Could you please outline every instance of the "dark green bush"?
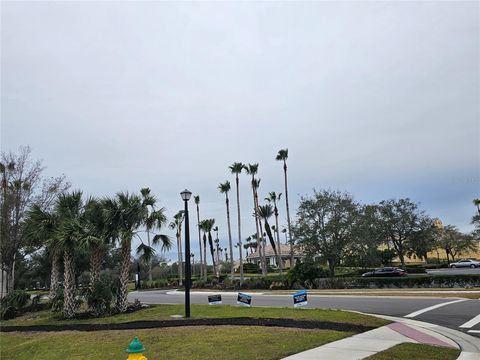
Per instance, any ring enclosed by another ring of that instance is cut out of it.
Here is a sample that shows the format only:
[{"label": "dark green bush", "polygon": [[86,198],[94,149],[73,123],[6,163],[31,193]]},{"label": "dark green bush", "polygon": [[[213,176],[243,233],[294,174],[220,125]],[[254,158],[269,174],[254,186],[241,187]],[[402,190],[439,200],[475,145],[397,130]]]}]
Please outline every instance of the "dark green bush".
[{"label": "dark green bush", "polygon": [[243,266],[244,273],[261,273],[261,269],[260,268],[257,264],[251,263],[244,263]]},{"label": "dark green bush", "polygon": [[0,315],[3,320],[11,319],[19,314],[25,307],[29,301],[30,295],[26,291],[22,290],[14,290],[1,299],[0,304]]},{"label": "dark green bush", "polygon": [[298,283],[302,286],[308,287],[312,287],[315,279],[320,278],[328,277],[328,270],[324,269],[317,263],[312,260],[307,259],[303,262],[298,261],[294,267],[288,271],[287,276],[288,283],[291,288],[294,283]]},{"label": "dark green bush", "polygon": [[114,303],[118,290],[117,286],[112,282],[104,280],[100,280],[95,282],[89,287],[84,288],[82,292],[87,304],[92,311],[95,316],[98,316],[110,313],[112,307],[112,303]]}]

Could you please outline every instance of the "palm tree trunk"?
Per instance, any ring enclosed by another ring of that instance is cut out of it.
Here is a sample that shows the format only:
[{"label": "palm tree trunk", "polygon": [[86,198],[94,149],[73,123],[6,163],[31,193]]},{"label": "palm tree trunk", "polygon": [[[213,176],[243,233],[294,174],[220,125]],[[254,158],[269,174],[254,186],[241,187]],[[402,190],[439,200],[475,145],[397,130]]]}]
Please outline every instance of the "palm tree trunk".
[{"label": "palm tree trunk", "polygon": [[200,218],[199,207],[197,203],[196,207],[197,211],[197,221],[198,235],[199,243],[200,261],[200,278],[202,278],[204,273],[203,262],[202,248],[201,237],[200,222]]},{"label": "palm tree trunk", "polygon": [[208,280],[207,275],[208,277],[207,266],[207,258],[206,239],[206,235],[204,234],[203,244],[204,252],[203,250],[204,260],[204,277],[205,283]]},{"label": "palm tree trunk", "polygon": [[90,272],[91,284],[93,284],[98,281],[100,280],[100,273],[103,256],[103,254],[100,250],[99,246],[97,245],[92,245],[91,249],[90,250]]},{"label": "palm tree trunk", "polygon": [[120,286],[119,293],[117,301],[117,305],[118,311],[122,313],[126,311],[128,307],[127,294],[128,296],[128,287],[129,275],[131,252],[131,239],[122,241],[121,254],[122,258],[119,281],[120,279]]},{"label": "palm tree trunk", "polygon": [[[240,212],[239,191],[239,181],[238,172],[236,175],[236,185],[237,207],[237,211],[238,219],[237,217],[238,225],[238,240],[239,250],[240,272],[240,285],[242,285],[244,280],[243,263],[242,252],[241,247],[242,249],[241,230],[241,219]],[[231,248],[230,252],[230,256],[233,262],[233,253]]]},{"label": "palm tree trunk", "polygon": [[279,228],[278,217],[278,209],[275,200],[274,204],[275,208],[275,212],[276,230],[277,244],[279,256],[279,269],[280,275],[282,275],[283,269],[283,264],[281,247],[280,238]]},{"label": "palm tree trunk", "polygon": [[[152,259],[150,258],[148,262],[148,278],[151,283],[152,281]],[[150,236],[150,232],[147,228],[147,240],[149,248],[151,245]]]},{"label": "palm tree trunk", "polygon": [[60,254],[58,250],[54,250],[52,258],[51,280],[50,281],[50,291],[49,295],[50,299],[53,299],[57,293],[58,292],[60,276],[59,262],[60,260]]},{"label": "palm tree trunk", "polygon": [[[230,214],[229,207],[229,203],[228,194],[226,194],[226,202],[227,216],[228,234],[229,238],[229,242],[230,254],[233,254],[233,248],[231,230]],[[234,276],[234,265],[233,258],[231,255],[230,259],[231,269],[231,278],[233,282]],[[240,254],[241,252],[241,246],[240,248]]]},{"label": "palm tree trunk", "polygon": [[63,312],[65,318],[72,318],[75,316],[76,308],[75,267],[74,256],[72,249],[65,249],[64,252],[64,303]]},{"label": "palm tree trunk", "polygon": [[288,232],[290,247],[290,267],[292,268],[294,265],[294,253],[292,237],[291,230],[291,224],[289,208],[288,191],[287,169],[287,165],[285,159],[284,162],[284,172],[285,192],[286,208],[287,216]]},{"label": "palm tree trunk", "polygon": [[260,236],[261,242],[261,249],[262,249],[260,254],[262,259],[262,274],[264,277],[267,276],[268,270],[267,266],[266,253],[266,244],[265,239],[263,235],[263,231],[261,219],[259,217],[258,220],[259,226],[261,237]]},{"label": "palm tree trunk", "polygon": [[177,238],[178,258],[178,270],[179,282],[179,286],[182,286],[183,284],[183,264],[181,242],[181,235],[178,230],[177,233]]}]

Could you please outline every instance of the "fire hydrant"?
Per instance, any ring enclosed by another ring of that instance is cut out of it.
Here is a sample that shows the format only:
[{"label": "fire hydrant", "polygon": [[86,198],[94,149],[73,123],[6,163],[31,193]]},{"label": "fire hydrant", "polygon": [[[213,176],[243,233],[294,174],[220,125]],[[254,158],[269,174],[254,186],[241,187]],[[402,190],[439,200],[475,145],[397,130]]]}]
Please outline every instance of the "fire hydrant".
[{"label": "fire hydrant", "polygon": [[125,350],[129,354],[127,360],[149,360],[142,354],[145,350],[142,344],[138,339],[139,338],[135,337],[130,344],[128,349]]}]

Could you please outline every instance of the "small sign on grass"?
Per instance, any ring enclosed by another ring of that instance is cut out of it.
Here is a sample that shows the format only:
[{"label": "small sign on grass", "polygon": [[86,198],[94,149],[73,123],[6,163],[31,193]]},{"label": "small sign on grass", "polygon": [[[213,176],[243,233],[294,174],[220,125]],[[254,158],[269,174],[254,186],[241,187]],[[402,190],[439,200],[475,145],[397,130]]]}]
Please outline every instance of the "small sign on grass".
[{"label": "small sign on grass", "polygon": [[246,306],[251,308],[252,296],[247,294],[242,293],[238,293],[237,302],[238,305]]},{"label": "small sign on grass", "polygon": [[306,290],[302,290],[293,294],[293,299],[294,307],[300,307],[308,304],[307,298],[307,294]]},{"label": "small sign on grass", "polygon": [[209,295],[208,297],[208,301],[209,305],[215,305],[222,304],[222,300],[221,295],[217,294],[218,295]]}]

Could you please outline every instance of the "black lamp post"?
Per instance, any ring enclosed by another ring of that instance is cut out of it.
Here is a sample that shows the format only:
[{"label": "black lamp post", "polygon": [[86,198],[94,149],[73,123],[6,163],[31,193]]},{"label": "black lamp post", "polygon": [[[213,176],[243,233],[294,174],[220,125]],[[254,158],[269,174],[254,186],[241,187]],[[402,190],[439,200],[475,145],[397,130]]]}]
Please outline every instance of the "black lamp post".
[{"label": "black lamp post", "polygon": [[188,202],[192,194],[191,192],[186,189],[180,193],[185,206],[184,210],[185,228],[185,256],[187,261],[185,263],[185,318],[190,318],[190,298],[191,276],[191,265],[189,260],[187,257],[190,253],[190,244],[189,223],[188,206]]}]

